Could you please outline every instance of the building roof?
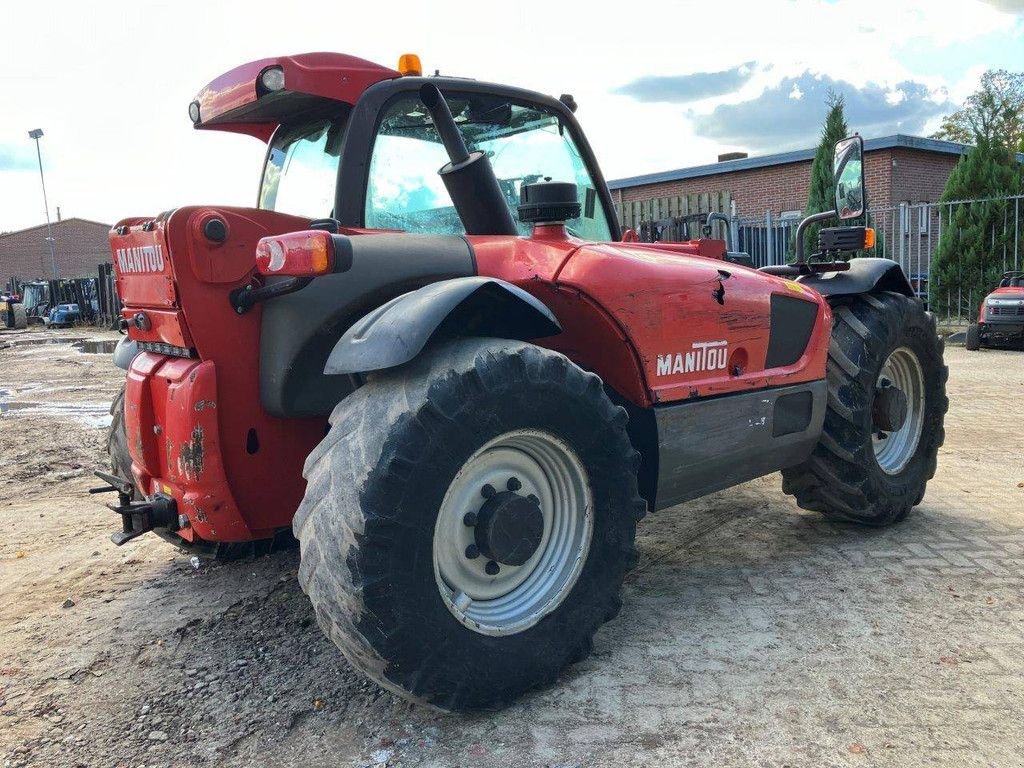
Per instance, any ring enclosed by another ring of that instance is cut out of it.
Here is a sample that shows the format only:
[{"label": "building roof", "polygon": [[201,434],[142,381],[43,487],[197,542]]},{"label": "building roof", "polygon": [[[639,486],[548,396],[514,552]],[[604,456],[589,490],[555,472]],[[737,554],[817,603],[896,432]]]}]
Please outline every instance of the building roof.
[{"label": "building roof", "polygon": [[[109,230],[112,225],[78,217],[70,217],[51,222],[51,228],[55,228],[74,223],[78,223],[95,225]],[[48,225],[44,223],[19,230],[8,231],[0,232],[0,238],[3,238],[31,232],[35,230],[45,230]]]},{"label": "building roof", "polygon": [[[808,161],[814,158],[816,148],[807,149],[721,162],[612,180],[607,183],[611,190],[680,180]],[[964,155],[972,146],[949,141],[899,134],[884,137],[864,140],[865,152],[895,148],[906,148],[952,155]],[[1018,161],[1024,163],[1024,154],[1018,154]]]}]

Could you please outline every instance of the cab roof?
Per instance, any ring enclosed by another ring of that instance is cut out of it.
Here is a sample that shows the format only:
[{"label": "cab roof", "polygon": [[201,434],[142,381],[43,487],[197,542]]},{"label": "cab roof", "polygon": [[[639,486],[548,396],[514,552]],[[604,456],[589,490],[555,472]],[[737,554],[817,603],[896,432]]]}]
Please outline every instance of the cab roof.
[{"label": "cab roof", "polygon": [[[192,110],[197,104],[199,119],[193,122],[195,128],[227,131],[255,136],[266,143],[285,117],[342,103],[353,105],[368,87],[380,81],[400,77],[400,72],[360,58],[340,53],[319,52],[261,59],[237,67],[219,76],[200,91],[193,102]],[[269,92],[260,85],[261,73],[278,66],[283,72],[284,85],[281,90]]]}]

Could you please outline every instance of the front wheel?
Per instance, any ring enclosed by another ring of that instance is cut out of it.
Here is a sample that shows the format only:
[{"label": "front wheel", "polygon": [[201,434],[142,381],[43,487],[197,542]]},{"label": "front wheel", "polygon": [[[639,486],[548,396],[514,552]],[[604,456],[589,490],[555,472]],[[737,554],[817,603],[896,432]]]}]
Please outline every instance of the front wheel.
[{"label": "front wheel", "polygon": [[965,348],[969,351],[976,351],[980,349],[980,326],[976,323],[971,323],[967,329],[965,339]]},{"label": "front wheel", "polygon": [[411,700],[446,709],[476,708],[508,701],[527,689],[552,682],[565,666],[588,655],[595,630],[618,612],[623,574],[635,560],[634,533],[645,506],[637,492],[638,457],[625,433],[626,412],[609,401],[597,376],[583,371],[561,355],[526,343],[494,340],[462,340],[439,346],[407,366],[378,375],[335,407],[328,436],[306,461],[307,492],[293,523],[302,551],[299,581],[312,601],[320,625],[357,668],[383,686]]},{"label": "front wheel", "polygon": [[944,416],[948,404],[945,388],[948,372],[943,360],[943,341],[937,334],[934,315],[925,311],[919,300],[889,292],[838,298],[833,306],[834,322],[827,366],[828,401],[822,436],[808,461],[783,471],[783,491],[794,496],[799,506],[856,523],[881,527],[901,520],[923,499],[927,482],[935,473],[938,449],[944,440]]}]

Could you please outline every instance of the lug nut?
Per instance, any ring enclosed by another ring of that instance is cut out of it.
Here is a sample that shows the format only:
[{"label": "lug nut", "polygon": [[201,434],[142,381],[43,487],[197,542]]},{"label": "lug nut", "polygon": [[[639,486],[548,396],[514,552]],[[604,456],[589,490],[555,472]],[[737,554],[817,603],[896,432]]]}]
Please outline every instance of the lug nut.
[{"label": "lug nut", "polygon": [[528,494],[527,499],[528,497],[528,500],[535,504],[539,506],[540,502],[539,498],[536,495],[532,494]]},{"label": "lug nut", "polygon": [[880,430],[877,434],[878,439],[883,440],[887,439],[889,435],[885,432]]},{"label": "lug nut", "polygon": [[506,486],[508,491],[512,492],[516,492],[522,488],[522,484],[519,479],[513,476],[507,481]]},{"label": "lug nut", "polygon": [[892,386],[892,382],[887,378],[883,377],[880,381],[880,386],[883,388],[887,388]]},{"label": "lug nut", "polygon": [[470,511],[465,514],[463,518],[463,522],[465,526],[470,527],[476,527],[478,520],[478,516],[476,512]]},{"label": "lug nut", "polygon": [[485,572],[489,575],[496,575],[500,572],[500,567],[498,563],[492,560],[485,565]]},{"label": "lug nut", "polygon": [[469,559],[476,559],[480,553],[478,548],[476,544],[471,544],[466,547],[465,553],[465,557]]},{"label": "lug nut", "polygon": [[494,487],[489,484],[485,484],[481,490],[481,494],[483,498],[488,499],[492,497],[497,493]]}]

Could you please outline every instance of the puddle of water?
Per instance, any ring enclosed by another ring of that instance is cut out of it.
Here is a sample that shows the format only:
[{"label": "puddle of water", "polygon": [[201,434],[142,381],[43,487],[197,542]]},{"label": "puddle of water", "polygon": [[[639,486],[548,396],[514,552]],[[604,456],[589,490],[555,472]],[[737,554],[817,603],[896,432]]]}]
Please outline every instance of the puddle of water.
[{"label": "puddle of water", "polygon": [[72,345],[77,351],[88,354],[109,354],[113,352],[118,342],[118,339],[105,339],[97,340],[62,337],[44,337],[20,340],[10,340],[4,348],[31,346],[66,344]]},{"label": "puddle of water", "polygon": [[109,354],[113,353],[119,340],[113,339],[105,339],[103,340],[82,340],[74,342],[73,346],[81,352],[89,354]]},{"label": "puddle of water", "polygon": [[14,339],[9,342],[10,346],[14,347],[59,344],[70,344],[78,340],[74,338],[60,337],[39,337],[28,339]]},{"label": "puddle of water", "polygon": [[31,401],[11,400],[9,396],[9,390],[0,389],[0,417],[15,418],[19,415],[32,416],[55,416],[61,418],[71,418],[88,427],[103,428],[109,426],[112,418],[109,412],[109,404],[103,402],[91,401],[74,403],[62,402],[44,403]]}]

